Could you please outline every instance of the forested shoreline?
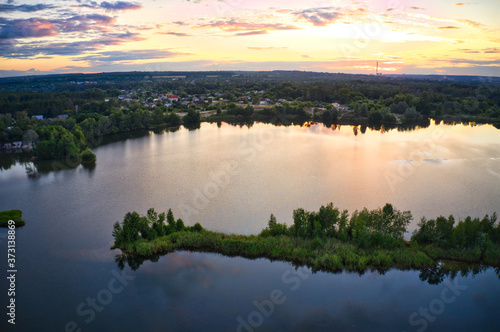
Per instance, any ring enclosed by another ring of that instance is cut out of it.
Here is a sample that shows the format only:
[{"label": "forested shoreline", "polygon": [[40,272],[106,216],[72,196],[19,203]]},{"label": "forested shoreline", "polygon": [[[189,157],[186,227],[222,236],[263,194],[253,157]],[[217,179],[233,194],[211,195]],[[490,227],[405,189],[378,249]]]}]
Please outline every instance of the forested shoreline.
[{"label": "forested shoreline", "polygon": [[302,124],[314,121],[330,126],[342,124],[361,126],[361,134],[368,127],[379,129],[424,127],[429,125],[431,117],[437,121],[468,123],[472,122],[493,123],[498,129],[500,121],[500,81],[495,79],[455,77],[438,79],[407,77],[375,77],[371,76],[298,72],[216,72],[199,72],[195,73],[169,73],[180,75],[169,76],[164,73],[117,73],[85,75],[56,75],[41,77],[0,79],[0,148],[22,146],[32,150],[33,156],[42,160],[66,159],[91,163],[96,161],[91,149],[99,138],[106,135],[148,129],[160,126],[198,128],[201,121],[247,124],[257,121],[282,125]]}]

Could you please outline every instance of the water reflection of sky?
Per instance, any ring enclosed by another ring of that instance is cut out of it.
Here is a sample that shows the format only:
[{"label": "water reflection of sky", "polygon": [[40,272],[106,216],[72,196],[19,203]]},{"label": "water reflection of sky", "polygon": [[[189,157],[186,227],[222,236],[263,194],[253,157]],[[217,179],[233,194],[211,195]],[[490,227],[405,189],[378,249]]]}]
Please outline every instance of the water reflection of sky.
[{"label": "water reflection of sky", "polygon": [[[295,269],[288,263],[225,257],[220,255],[180,252],[161,257],[157,263],[146,262],[136,271],[124,270],[135,278],[89,325],[75,312],[78,305],[107,287],[117,267],[114,256],[118,252],[109,250],[113,223],[132,210],[144,213],[152,206],[161,212],[171,207],[177,217],[182,217],[181,204],[192,204],[194,192],[202,189],[226,162],[235,162],[239,170],[208,204],[184,221],[189,225],[198,222],[209,229],[238,233],[258,233],[266,224],[271,212],[282,222],[291,222],[292,210],[298,207],[314,210],[331,201],[343,209],[375,208],[389,201],[401,209],[411,209],[417,223],[420,217],[453,214],[458,217],[489,215],[500,207],[500,131],[490,126],[437,126],[406,132],[390,131],[382,133],[368,129],[355,136],[351,125],[331,130],[318,125],[307,127],[274,127],[262,124],[241,128],[228,125],[203,124],[201,130],[172,132],[138,137],[95,148],[98,161],[94,169],[77,168],[53,173],[47,165],[40,168],[38,177],[27,178],[25,164],[18,164],[0,172],[0,210],[21,208],[28,225],[17,230],[19,263],[19,330],[63,330],[67,321],[75,321],[85,331],[181,331],[235,331],[238,317],[245,319],[257,309],[253,302],[268,300],[273,289],[281,290],[286,299],[256,331],[337,331],[415,331],[419,328],[408,324],[409,316],[441,295],[445,282],[433,286],[420,280],[418,271],[390,271],[381,277],[377,272],[332,274],[319,272],[300,282],[296,290],[291,289],[296,283]],[[429,325],[427,331],[498,330],[497,316],[499,281],[494,271],[489,270],[479,275],[455,278],[469,287]],[[387,175],[396,176],[393,188],[389,184]],[[6,260],[0,260],[0,268],[6,271]],[[7,330],[6,321],[1,320],[0,330]]]},{"label": "water reflection of sky", "polygon": [[[500,183],[500,131],[490,125],[475,126],[432,124],[427,128],[407,131],[390,130],[383,132],[367,128],[363,134],[354,135],[353,126],[339,126],[333,130],[322,125],[279,127],[257,123],[252,128],[204,123],[201,130],[169,132],[142,136],[106,145],[95,149],[99,161],[95,169],[80,168],[52,173],[46,164],[30,186],[47,188],[78,185],[81,193],[97,195],[96,199],[68,193],[76,199],[81,200],[92,206],[111,203],[116,207],[113,219],[117,220],[131,209],[143,212],[152,206],[161,211],[172,208],[177,217],[183,217],[189,223],[198,222],[218,230],[245,233],[258,233],[272,212],[280,222],[290,222],[292,211],[299,206],[314,211],[330,201],[341,208],[352,211],[364,207],[375,208],[389,202],[401,209],[411,210],[416,220],[412,226],[423,216],[432,217],[454,213],[457,217],[489,215],[500,205],[498,190]],[[213,182],[213,178],[228,161],[236,164],[238,173],[205,204],[202,211],[194,205],[197,192],[201,192]],[[23,182],[24,166],[18,165],[0,172],[0,180],[4,188],[27,185]],[[194,214],[183,213],[185,207],[194,208]]]},{"label": "water reflection of sky", "polygon": [[[168,320],[174,330],[235,330],[238,325],[237,317],[248,320],[249,315],[258,309],[253,301],[261,304],[269,300],[272,291],[280,290],[284,303],[274,305],[274,312],[264,319],[258,330],[269,331],[287,330],[298,331],[333,331],[376,331],[399,330],[414,331],[418,328],[409,324],[408,317],[421,307],[426,308],[434,299],[439,299],[443,290],[448,287],[445,281],[437,286],[420,282],[418,271],[403,271],[391,270],[382,276],[375,272],[368,272],[360,276],[356,273],[333,274],[320,272],[313,274],[307,269],[299,269],[300,274],[289,264],[262,259],[254,260],[224,257],[219,255],[180,252],[163,257],[156,263],[147,263],[139,269],[140,275],[134,282],[141,297],[148,298],[151,306],[166,313],[162,323]],[[430,331],[449,330],[474,330],[478,324],[485,330],[493,330],[498,326],[495,318],[487,316],[499,302],[493,292],[500,290],[499,283],[493,271],[489,271],[473,278],[457,276],[455,281],[447,280],[466,288],[452,303],[446,304],[445,311],[429,324]]]}]

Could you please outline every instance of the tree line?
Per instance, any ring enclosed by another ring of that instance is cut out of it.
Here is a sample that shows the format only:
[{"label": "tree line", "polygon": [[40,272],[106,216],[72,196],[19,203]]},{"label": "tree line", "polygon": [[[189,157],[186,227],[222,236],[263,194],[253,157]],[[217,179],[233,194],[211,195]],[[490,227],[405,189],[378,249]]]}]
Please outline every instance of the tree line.
[{"label": "tree line", "polygon": [[[206,230],[198,222],[193,226],[185,226],[181,219],[175,219],[171,210],[167,213],[157,214],[154,209],[148,210],[147,216],[142,216],[135,212],[127,213],[122,222],[116,222],[113,227],[114,244],[112,248],[120,248],[130,264],[134,257],[157,259],[158,255],[179,250],[208,251],[232,256],[237,255],[250,258],[263,257],[294,262],[296,264],[309,266],[314,270],[339,271],[343,269],[354,271],[364,271],[369,268],[375,268],[382,272],[394,267],[405,269],[414,268],[421,269],[421,277],[432,283],[437,282],[434,277],[442,278],[443,274],[435,269],[446,264],[437,264],[445,260],[500,267],[500,226],[497,222],[495,213],[492,217],[486,216],[482,219],[468,217],[456,223],[452,216],[427,220],[423,218],[409,241],[403,239],[412,218],[411,211],[400,211],[390,204],[371,210],[365,209],[351,213],[346,210],[340,210],[330,203],[316,211],[307,211],[301,208],[293,210],[293,221],[290,225],[278,223],[272,213],[267,226],[259,235],[246,235],[228,234]],[[144,260],[138,259],[138,264]]]}]

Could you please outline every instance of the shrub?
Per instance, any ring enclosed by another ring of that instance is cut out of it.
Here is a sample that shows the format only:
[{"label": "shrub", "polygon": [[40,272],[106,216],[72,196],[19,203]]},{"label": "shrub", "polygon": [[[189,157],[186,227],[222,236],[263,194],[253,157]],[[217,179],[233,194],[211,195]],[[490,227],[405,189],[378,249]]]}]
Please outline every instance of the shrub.
[{"label": "shrub", "polygon": [[22,211],[20,210],[7,210],[9,211],[4,211],[0,212],[0,227],[8,227],[8,222],[9,220],[13,220],[15,222],[15,226],[21,226],[25,225],[25,221],[22,218]]},{"label": "shrub", "polygon": [[84,164],[92,164],[96,162],[96,156],[91,150],[87,148],[82,152],[80,156],[81,158],[81,163]]},{"label": "shrub", "polygon": [[204,229],[203,228],[198,222],[193,226],[193,230],[196,232],[200,232]]},{"label": "shrub", "polygon": [[184,223],[182,219],[179,218],[176,223],[176,229],[177,231],[181,231],[185,229]]},{"label": "shrub", "polygon": [[314,250],[319,249],[323,247],[323,241],[317,236],[312,240],[311,244],[311,248]]}]

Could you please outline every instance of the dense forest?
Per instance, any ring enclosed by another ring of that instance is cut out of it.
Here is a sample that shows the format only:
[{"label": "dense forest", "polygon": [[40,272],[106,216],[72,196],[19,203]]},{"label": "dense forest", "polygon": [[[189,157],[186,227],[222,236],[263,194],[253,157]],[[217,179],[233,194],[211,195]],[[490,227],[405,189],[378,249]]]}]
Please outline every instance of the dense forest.
[{"label": "dense forest", "polygon": [[[194,128],[202,121],[252,122],[257,121],[287,124],[302,124],[310,120],[327,124],[348,124],[391,128],[396,126],[429,124],[429,118],[448,121],[500,123],[500,80],[496,78],[451,76],[378,76],[276,71],[272,72],[145,72],[56,75],[7,78],[0,79],[0,144],[22,141],[23,145],[33,147],[33,152],[39,159],[57,159],[72,158],[88,152],[86,143],[99,136],[127,132],[159,126],[178,126],[182,124]],[[166,98],[170,95],[175,98],[169,103]]]}]

